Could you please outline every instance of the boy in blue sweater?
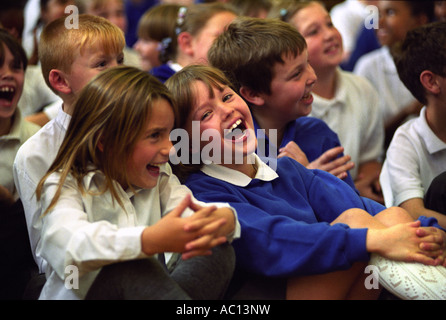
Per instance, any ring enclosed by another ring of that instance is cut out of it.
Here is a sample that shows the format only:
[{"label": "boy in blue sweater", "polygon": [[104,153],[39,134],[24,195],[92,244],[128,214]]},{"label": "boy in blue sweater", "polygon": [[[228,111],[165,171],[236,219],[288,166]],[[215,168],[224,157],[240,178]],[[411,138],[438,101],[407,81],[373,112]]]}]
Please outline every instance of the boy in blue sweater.
[{"label": "boy in blue sweater", "polygon": [[[374,201],[361,197],[343,181],[324,171],[307,169],[292,159],[286,157],[278,159],[277,173],[269,167],[255,154],[257,143],[253,130],[254,126],[248,106],[231,88],[231,84],[218,69],[204,66],[188,66],[165,82],[177,101],[181,122],[177,124],[193,138],[198,131],[202,138],[200,142],[192,141],[173,143],[183,162],[173,167],[178,176],[184,179],[197,198],[203,201],[226,201],[237,210],[242,228],[241,238],[234,242],[238,268],[263,277],[287,279],[287,299],[323,299],[376,298],[380,290],[367,290],[364,286],[364,270],[372,252],[396,261],[414,261],[430,265],[445,264],[443,255],[445,232],[436,228],[424,228],[420,226],[436,226],[436,220],[423,218],[416,222],[401,208],[387,209]],[[194,163],[193,159],[198,153],[201,160],[214,159],[210,164]],[[218,162],[217,154],[225,154],[224,161]],[[177,163],[178,158],[171,157],[171,163]]]},{"label": "boy in blue sweater", "polygon": [[313,98],[311,92],[317,78],[315,72],[309,63],[306,41],[294,27],[280,20],[237,17],[213,43],[208,53],[209,64],[223,71],[229,80],[234,84],[236,91],[250,107],[259,144],[257,153],[273,168],[277,157],[289,156],[310,169],[320,169],[334,174],[355,188],[353,180],[349,172],[354,166],[350,156],[342,154],[344,150],[336,133],[329,128],[326,123],[313,117],[308,117],[312,109]]}]

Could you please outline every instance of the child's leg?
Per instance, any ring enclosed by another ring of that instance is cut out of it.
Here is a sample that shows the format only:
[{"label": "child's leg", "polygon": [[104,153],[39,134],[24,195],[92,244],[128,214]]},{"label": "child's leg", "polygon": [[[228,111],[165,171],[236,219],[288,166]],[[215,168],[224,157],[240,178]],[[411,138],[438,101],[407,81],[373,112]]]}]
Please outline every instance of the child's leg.
[{"label": "child's leg", "polygon": [[116,263],[103,267],[90,288],[86,297],[87,300],[189,300],[190,298],[187,294],[170,276],[165,268],[154,258],[134,260]]},{"label": "child's leg", "polygon": [[200,256],[187,260],[178,259],[178,264],[174,266],[171,276],[192,299],[197,300],[213,300],[222,299],[232,278],[235,267],[235,254],[232,245],[227,243],[216,247],[212,249],[212,255],[208,256]]},{"label": "child's leg", "polygon": [[372,228],[378,229],[387,228],[396,224],[413,222],[414,220],[407,211],[401,208],[397,207],[392,207],[386,209],[374,216],[372,216],[364,210],[355,208],[347,210],[335,219],[331,224],[341,223],[346,224],[352,228]]},{"label": "child's leg", "polygon": [[363,263],[356,263],[353,267],[348,270],[334,272],[318,275],[295,278],[288,280],[287,289],[287,300],[345,300],[349,299],[356,300],[377,300],[381,291],[380,289],[367,289],[365,285],[365,279],[368,275],[364,272],[367,264]]}]

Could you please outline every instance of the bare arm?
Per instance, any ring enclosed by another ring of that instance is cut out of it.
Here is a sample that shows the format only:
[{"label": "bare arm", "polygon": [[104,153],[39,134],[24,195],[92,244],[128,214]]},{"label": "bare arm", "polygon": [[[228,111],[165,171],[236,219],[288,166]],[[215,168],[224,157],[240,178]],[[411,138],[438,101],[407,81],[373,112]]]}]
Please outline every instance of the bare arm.
[{"label": "bare arm", "polygon": [[408,211],[413,218],[416,219],[421,216],[432,217],[436,218],[438,222],[442,227],[446,229],[446,216],[438,212],[425,208],[424,204],[423,199],[419,198],[414,198],[406,201],[400,204],[400,208],[401,207]]}]

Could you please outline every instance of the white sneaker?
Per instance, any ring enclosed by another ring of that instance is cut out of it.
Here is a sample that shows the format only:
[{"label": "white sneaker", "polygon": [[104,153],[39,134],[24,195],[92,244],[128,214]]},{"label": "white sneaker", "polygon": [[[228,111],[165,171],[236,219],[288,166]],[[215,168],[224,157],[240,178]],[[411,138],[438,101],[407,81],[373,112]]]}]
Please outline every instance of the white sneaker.
[{"label": "white sneaker", "polygon": [[410,263],[390,260],[376,254],[372,254],[369,264],[377,267],[379,271],[379,281],[381,285],[391,293],[401,299],[406,300],[446,300],[446,268],[442,266],[429,266],[419,263]]}]

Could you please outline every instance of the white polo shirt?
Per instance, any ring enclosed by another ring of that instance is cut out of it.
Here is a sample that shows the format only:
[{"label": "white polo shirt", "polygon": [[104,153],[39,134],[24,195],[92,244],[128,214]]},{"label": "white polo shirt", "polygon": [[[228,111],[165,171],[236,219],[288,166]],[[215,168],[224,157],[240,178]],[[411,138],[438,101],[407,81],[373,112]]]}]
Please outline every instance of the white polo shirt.
[{"label": "white polo shirt", "polygon": [[41,274],[45,272],[46,263],[36,252],[37,245],[40,240],[41,219],[40,218],[42,212],[40,202],[37,202],[35,191],[40,180],[46,173],[55,159],[68,127],[71,117],[60,108],[60,110],[56,118],[50,121],[44,126],[33,136],[24,143],[18,151],[13,166],[14,181],[18,192],[23,204],[27,224],[31,247],[36,263]]},{"label": "white polo shirt", "polygon": [[391,119],[403,109],[410,104],[415,102],[416,100],[411,93],[405,86],[400,79],[394,62],[388,47],[384,46],[365,55],[359,59],[355,67],[354,72],[356,74],[367,78],[377,91],[379,95],[381,110],[383,119],[383,123],[385,123]]},{"label": "white polo shirt", "polygon": [[16,202],[19,196],[14,184],[13,173],[13,163],[20,146],[40,129],[40,126],[30,122],[26,121],[22,118],[21,111],[17,107],[14,117],[13,123],[9,134],[0,136],[0,185],[4,186],[13,196]]},{"label": "white polo shirt", "polygon": [[387,156],[383,166],[387,173],[387,180],[392,193],[393,201],[393,205],[398,206],[403,202],[413,198],[424,198],[425,193],[435,177],[446,171],[446,143],[440,140],[429,127],[425,116],[426,106],[421,111],[419,118],[410,120],[406,123],[397,129],[387,152]]},{"label": "white polo shirt", "polygon": [[326,99],[314,94],[314,99],[311,116],[321,119],[337,134],[341,143],[345,150],[343,154],[350,155],[352,160],[357,165],[350,172],[353,179],[356,178],[359,165],[372,160],[380,161],[383,154],[384,131],[377,92],[366,79],[348,72],[343,71],[337,68],[337,86],[334,99]]}]

